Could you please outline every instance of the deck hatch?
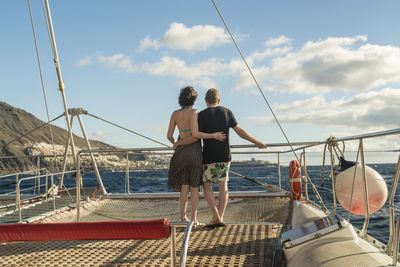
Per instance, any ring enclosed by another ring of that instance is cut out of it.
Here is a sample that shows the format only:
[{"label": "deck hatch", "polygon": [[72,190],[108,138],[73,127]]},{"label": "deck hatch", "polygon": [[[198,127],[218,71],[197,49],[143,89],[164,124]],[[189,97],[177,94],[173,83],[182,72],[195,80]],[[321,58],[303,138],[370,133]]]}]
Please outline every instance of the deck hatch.
[{"label": "deck hatch", "polygon": [[327,234],[333,232],[342,228],[345,222],[343,219],[336,214],[331,214],[331,215],[321,218],[309,223],[287,231],[282,234],[282,240],[285,248],[290,248],[305,242],[319,237]]}]

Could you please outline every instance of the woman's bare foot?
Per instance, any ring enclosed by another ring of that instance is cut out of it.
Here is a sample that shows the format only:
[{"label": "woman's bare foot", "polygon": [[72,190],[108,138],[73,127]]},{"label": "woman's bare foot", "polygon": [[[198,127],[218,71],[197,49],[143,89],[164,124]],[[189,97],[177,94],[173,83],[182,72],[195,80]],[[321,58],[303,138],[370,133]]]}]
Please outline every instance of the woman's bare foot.
[{"label": "woman's bare foot", "polygon": [[196,228],[194,229],[205,226],[207,224],[197,221],[198,220],[194,221],[193,222],[193,228]]}]

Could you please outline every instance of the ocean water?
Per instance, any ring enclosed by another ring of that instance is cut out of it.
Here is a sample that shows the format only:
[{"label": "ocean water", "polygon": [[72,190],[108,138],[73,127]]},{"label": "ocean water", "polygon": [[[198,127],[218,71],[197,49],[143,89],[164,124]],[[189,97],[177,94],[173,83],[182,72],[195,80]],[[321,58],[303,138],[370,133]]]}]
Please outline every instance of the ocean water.
[{"label": "ocean water", "polygon": [[[131,193],[140,192],[140,193],[165,192],[173,192],[167,186],[167,170],[146,171],[130,171],[130,189]],[[385,244],[387,243],[389,236],[389,227],[388,200],[386,204],[378,211],[371,215],[367,232],[369,234]],[[273,166],[267,167],[231,167],[232,171],[236,172],[256,180],[262,183],[266,183],[277,186],[278,185],[277,174],[277,168]],[[125,172],[118,173],[113,172],[111,173],[103,173],[102,177],[104,185],[109,193],[124,193],[125,179]],[[228,184],[229,191],[244,191],[263,190],[263,187],[255,183],[231,174]],[[369,166],[381,174],[387,184],[389,195],[396,166],[396,164],[371,164]],[[308,166],[307,171],[311,179],[316,186],[321,186],[321,166]],[[332,192],[317,187],[317,189],[328,209],[331,210],[333,206],[332,201]],[[281,167],[281,184],[284,189],[289,190],[289,178],[288,167]],[[362,229],[364,222],[364,216],[354,215],[352,214],[350,218],[351,223],[359,229]],[[93,173],[84,175],[84,182],[85,186],[97,186],[97,182]],[[325,187],[332,189],[331,180],[328,178],[330,169],[326,166],[325,171]],[[337,203],[337,213],[346,219],[348,216],[348,212]],[[318,203],[310,185],[308,185],[308,193],[311,200]],[[395,204],[399,205],[400,197],[397,193],[395,199]]]},{"label": "ocean water", "polygon": [[[130,193],[138,193],[173,192],[167,186],[167,180],[168,170],[134,170],[129,173],[130,179]],[[386,244],[389,237],[389,227],[388,200],[386,204],[378,211],[371,215],[367,233]],[[266,167],[231,167],[232,171],[236,172],[256,180],[262,183],[266,183],[277,186],[278,185],[277,174],[277,168],[274,166]],[[104,185],[109,193],[125,193],[125,172],[103,172],[101,174]],[[228,184],[229,191],[246,191],[263,190],[263,187],[255,183],[231,174]],[[370,164],[369,166],[381,174],[387,184],[389,195],[396,166],[396,164]],[[321,166],[308,166],[307,171],[311,179],[316,186],[321,186]],[[317,189],[328,209],[331,210],[333,206],[332,201],[332,192],[317,187]],[[98,187],[97,179],[94,173],[86,173],[83,177],[83,183],[84,187]],[[281,184],[284,189],[289,190],[288,167],[281,166]],[[6,180],[0,180],[0,194],[10,190],[10,188],[15,188],[15,182]],[[357,215],[351,215],[350,219],[351,223],[359,229],[362,229],[364,222],[364,217]],[[329,177],[329,168],[325,167],[325,187],[332,189]],[[341,207],[339,202],[337,205],[337,213],[346,219],[349,213]],[[65,186],[74,186],[76,180],[72,177],[64,177]],[[318,202],[309,184],[308,189],[309,198],[318,204]],[[395,200],[395,204],[399,205],[400,197],[396,193]],[[217,191],[217,186],[214,190]]]}]

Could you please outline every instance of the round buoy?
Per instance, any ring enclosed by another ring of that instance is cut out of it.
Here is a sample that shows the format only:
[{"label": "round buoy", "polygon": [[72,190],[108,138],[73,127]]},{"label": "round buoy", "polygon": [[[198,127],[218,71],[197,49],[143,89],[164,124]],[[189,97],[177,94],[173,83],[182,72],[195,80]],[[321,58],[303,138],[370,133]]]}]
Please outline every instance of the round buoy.
[{"label": "round buoy", "polygon": [[301,174],[301,170],[299,162],[296,160],[294,160],[290,162],[289,169],[289,176],[290,184],[291,198],[294,200],[300,200],[302,195],[302,187]]},{"label": "round buoy", "polygon": [[[335,186],[337,199],[345,210],[349,211],[351,195],[353,183],[354,171],[356,171],[352,201],[351,208],[351,213],[359,215],[365,215],[365,209],[364,184],[362,174],[362,165],[354,163],[355,165],[340,172],[336,177]],[[368,166],[365,167],[366,174],[368,193],[368,202],[370,215],[382,207],[385,203],[387,198],[388,192],[386,183],[382,176],[376,171]]]}]

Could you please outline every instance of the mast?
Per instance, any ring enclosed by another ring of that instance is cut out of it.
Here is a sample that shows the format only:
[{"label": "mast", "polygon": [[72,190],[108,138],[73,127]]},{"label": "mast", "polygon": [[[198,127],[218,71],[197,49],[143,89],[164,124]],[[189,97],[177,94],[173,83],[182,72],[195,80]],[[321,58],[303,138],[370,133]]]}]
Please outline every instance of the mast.
[{"label": "mast", "polygon": [[[69,136],[71,143],[71,147],[75,168],[77,168],[75,145],[74,144],[72,129],[69,117],[67,103],[64,90],[65,88],[62,78],[61,70],[58,55],[55,38],[52,22],[50,10],[48,0],[45,0],[45,4],[48,24],[49,30],[50,41],[51,43],[56,70],[59,84],[59,89],[61,93],[63,104],[64,109],[64,113],[68,129]],[[77,176],[77,182],[79,178]]]}]

